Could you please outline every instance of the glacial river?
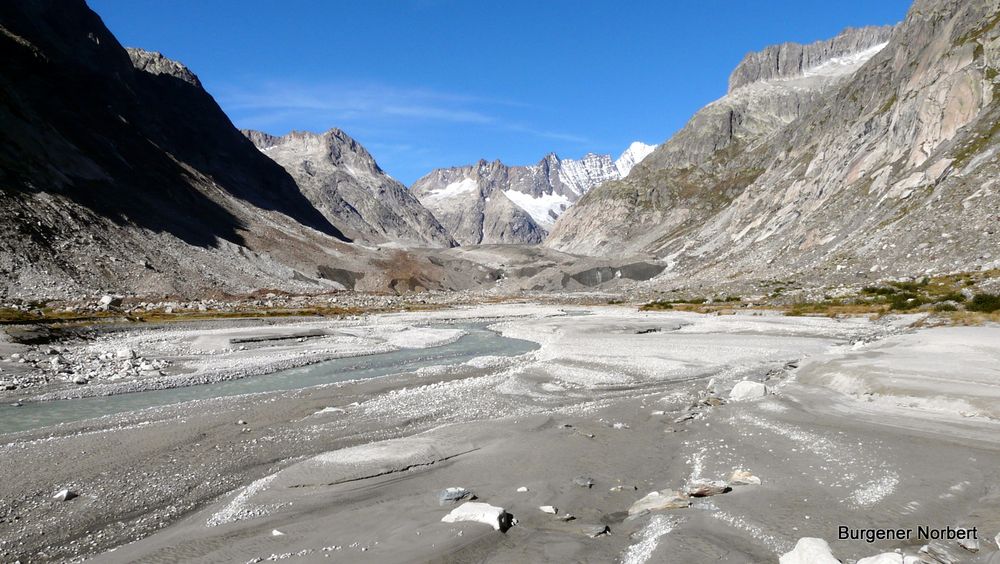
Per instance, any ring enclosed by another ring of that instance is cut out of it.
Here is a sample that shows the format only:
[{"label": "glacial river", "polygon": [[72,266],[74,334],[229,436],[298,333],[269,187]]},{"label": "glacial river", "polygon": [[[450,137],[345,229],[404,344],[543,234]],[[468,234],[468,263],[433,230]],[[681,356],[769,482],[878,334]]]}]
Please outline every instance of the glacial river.
[{"label": "glacial river", "polygon": [[405,349],[367,356],[338,359],[264,375],[210,384],[99,397],[27,403],[20,407],[0,406],[0,435],[127,412],[197,400],[253,393],[292,390],[345,381],[372,378],[416,370],[428,366],[458,364],[480,356],[516,356],[537,349],[538,344],[528,341],[504,337],[486,328],[486,323],[460,326],[468,333],[455,342],[441,346],[419,349]]}]

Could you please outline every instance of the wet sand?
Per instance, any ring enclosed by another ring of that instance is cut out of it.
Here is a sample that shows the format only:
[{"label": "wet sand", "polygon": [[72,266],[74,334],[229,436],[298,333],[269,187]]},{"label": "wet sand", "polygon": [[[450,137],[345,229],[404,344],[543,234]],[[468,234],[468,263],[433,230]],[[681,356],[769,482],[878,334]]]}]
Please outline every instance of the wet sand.
[{"label": "wet sand", "polygon": [[[301,562],[774,562],[802,537],[826,538],[838,558],[847,561],[898,548],[914,555],[926,541],[837,541],[838,527],[977,526],[982,540],[979,554],[949,544],[962,561],[990,561],[1000,527],[1000,434],[997,420],[985,407],[951,409],[972,396],[988,397],[999,383],[991,360],[1000,348],[1000,328],[910,330],[912,319],[840,320],[759,315],[711,316],[600,307],[569,317],[553,306],[510,305],[423,314],[425,320],[494,318],[503,335],[536,341],[542,348],[515,358],[490,357],[393,376],[305,389],[199,401],[3,437],[0,461],[0,556],[4,560],[60,560],[83,554],[99,562],[244,562],[279,559]],[[628,516],[629,506],[649,492],[680,488],[699,479],[728,479],[735,469],[749,470],[763,482],[692,501],[692,507]],[[453,485],[470,489],[480,501],[507,509],[519,522],[503,534],[482,523],[441,523],[454,505],[439,506],[438,492]],[[939,366],[913,356],[957,339],[975,345]],[[734,384],[745,379],[763,382],[771,392],[758,400],[723,402]],[[859,382],[872,375],[880,395],[834,385],[846,366]],[[929,402],[895,401],[915,395],[908,383],[918,378]],[[50,496],[67,486],[81,497],[60,503]],[[559,510],[555,517],[538,509],[549,504]],[[610,533],[590,538],[594,526]]]}]

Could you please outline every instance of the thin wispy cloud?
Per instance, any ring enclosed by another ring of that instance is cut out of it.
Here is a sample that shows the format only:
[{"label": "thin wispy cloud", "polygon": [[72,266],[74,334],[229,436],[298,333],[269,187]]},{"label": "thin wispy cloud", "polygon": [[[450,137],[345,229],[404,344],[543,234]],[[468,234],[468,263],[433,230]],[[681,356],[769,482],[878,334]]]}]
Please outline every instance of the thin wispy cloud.
[{"label": "thin wispy cloud", "polygon": [[251,127],[266,127],[288,122],[311,123],[310,129],[320,130],[335,126],[372,126],[429,124],[464,124],[546,138],[575,142],[585,142],[583,137],[569,133],[543,130],[515,120],[502,118],[499,113],[508,113],[511,108],[531,108],[531,106],[514,101],[437,91],[425,88],[401,88],[377,84],[359,84],[355,83],[311,85],[282,82],[266,82],[255,88],[238,87],[220,88],[219,101],[239,124]]}]

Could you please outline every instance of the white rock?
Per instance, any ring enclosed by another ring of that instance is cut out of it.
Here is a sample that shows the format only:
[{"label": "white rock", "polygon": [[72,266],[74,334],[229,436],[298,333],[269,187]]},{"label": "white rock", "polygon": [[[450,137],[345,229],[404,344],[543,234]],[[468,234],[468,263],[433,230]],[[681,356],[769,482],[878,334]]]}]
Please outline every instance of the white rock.
[{"label": "white rock", "polygon": [[529,489],[527,487],[523,486],[519,487],[518,487],[516,491],[519,493],[524,493],[529,491]]},{"label": "white rock", "polygon": [[544,505],[546,506],[541,506],[540,505],[539,510],[545,513],[552,514],[554,515],[558,513],[558,509],[553,506],[549,505]]},{"label": "white rock", "polygon": [[791,551],[779,557],[779,564],[841,564],[833,555],[829,545],[824,539],[805,537],[799,539],[792,551]]},{"label": "white rock", "polygon": [[590,525],[582,527],[581,531],[583,534],[591,538],[596,538],[605,535],[610,534],[610,528],[606,525]]},{"label": "white rock", "polygon": [[961,547],[971,552],[975,553],[980,550],[980,544],[978,538],[970,538],[968,539],[958,539],[957,542]]},{"label": "white rock", "polygon": [[739,401],[755,399],[767,395],[767,389],[764,384],[747,380],[745,380],[736,384],[731,391],[729,395],[730,401]]},{"label": "white rock", "polygon": [[136,357],[136,354],[134,350],[127,348],[121,348],[116,351],[115,356],[119,359],[131,359]]},{"label": "white rock", "polygon": [[885,553],[860,559],[856,564],[903,564],[904,560],[901,554],[893,552]]},{"label": "white rock", "polygon": [[281,532],[280,530],[274,529],[271,533],[272,536],[285,536],[285,533]]},{"label": "white rock", "polygon": [[469,490],[463,487],[447,487],[439,493],[439,505],[454,504],[460,501],[475,499],[475,495]]},{"label": "white rock", "polygon": [[690,497],[707,497],[717,495],[731,491],[729,484],[720,480],[697,479],[690,482],[684,487],[683,493]]},{"label": "white rock", "polygon": [[67,489],[63,489],[53,496],[53,499],[59,501],[67,501],[74,498],[79,497],[77,493],[71,490]]},{"label": "white rock", "polygon": [[440,520],[443,522],[450,523],[454,523],[466,521],[479,522],[492,526],[496,530],[505,531],[516,522],[511,515],[502,508],[479,502],[466,502],[454,509]]},{"label": "white rock", "polygon": [[635,515],[643,513],[647,511],[654,511],[685,508],[690,506],[691,501],[676,491],[670,490],[664,490],[659,492],[655,491],[650,493],[635,502],[628,510],[628,515]]},{"label": "white rock", "polygon": [[729,481],[731,485],[737,486],[748,485],[761,485],[761,479],[750,472],[745,470],[735,470],[731,476]]}]

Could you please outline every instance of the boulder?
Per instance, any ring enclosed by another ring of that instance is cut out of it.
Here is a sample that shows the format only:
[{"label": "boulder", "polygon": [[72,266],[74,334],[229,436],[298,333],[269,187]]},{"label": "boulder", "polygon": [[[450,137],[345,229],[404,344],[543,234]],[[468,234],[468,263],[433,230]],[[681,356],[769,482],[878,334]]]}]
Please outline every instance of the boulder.
[{"label": "boulder", "polygon": [[836,559],[833,555],[829,545],[824,539],[805,537],[799,539],[792,551],[791,551],[779,557],[779,564],[840,564],[840,561]]},{"label": "boulder", "polygon": [[768,392],[766,386],[762,383],[746,380],[736,384],[730,392],[729,397],[729,401],[743,401],[755,399],[766,396]]},{"label": "boulder", "polygon": [[921,558],[920,561],[932,564],[954,564],[965,561],[954,553],[951,549],[941,542],[934,541],[920,548],[919,554]]},{"label": "boulder", "polygon": [[961,547],[971,552],[975,553],[979,552],[981,547],[978,538],[961,538],[956,541]]},{"label": "boulder", "polygon": [[57,501],[67,501],[80,496],[77,493],[71,490],[67,489],[63,489],[54,495],[53,499]]},{"label": "boulder", "polygon": [[558,509],[553,506],[549,505],[544,505],[546,506],[540,506],[539,509],[542,512],[554,515],[558,513]]},{"label": "boulder", "polygon": [[127,348],[122,348],[117,350],[115,354],[116,358],[121,359],[131,359],[136,358],[136,354],[134,350]]},{"label": "boulder", "polygon": [[448,487],[441,491],[438,497],[439,501],[439,505],[445,505],[451,503],[457,503],[460,501],[470,500],[475,499],[476,496],[471,491],[461,487]]},{"label": "boulder", "polygon": [[108,295],[104,295],[98,300],[97,307],[98,310],[104,311],[121,307],[124,300],[120,297]]},{"label": "boulder", "polygon": [[522,487],[518,487],[516,491],[519,493],[525,493],[529,491],[529,490],[530,489],[525,486],[520,486]]},{"label": "boulder", "polygon": [[610,528],[606,525],[589,525],[582,527],[581,532],[585,535],[591,538],[594,538],[605,535],[610,534]]},{"label": "boulder", "polygon": [[694,497],[706,497],[720,494],[728,492],[732,489],[726,481],[716,480],[708,480],[701,479],[691,481],[685,487],[684,492],[687,496]]},{"label": "boulder", "polygon": [[650,493],[633,503],[627,512],[630,516],[640,514],[649,511],[655,511],[686,508],[690,506],[691,502],[687,497],[676,491],[670,490],[664,490],[659,492],[655,491]]},{"label": "boulder", "polygon": [[888,552],[858,560],[857,564],[903,564],[903,557],[901,554],[893,552]]},{"label": "boulder", "polygon": [[454,523],[468,521],[483,523],[491,526],[496,530],[504,532],[517,523],[512,515],[502,508],[479,502],[466,502],[454,509],[442,518],[441,522]]},{"label": "boulder", "polygon": [[754,485],[761,485],[761,479],[758,477],[745,470],[735,470],[731,476],[729,481],[731,485],[735,486]]}]

